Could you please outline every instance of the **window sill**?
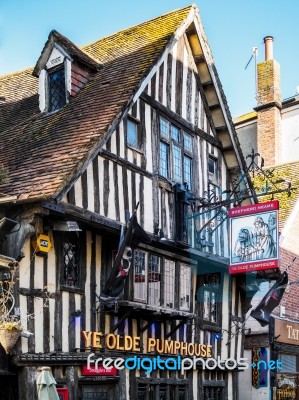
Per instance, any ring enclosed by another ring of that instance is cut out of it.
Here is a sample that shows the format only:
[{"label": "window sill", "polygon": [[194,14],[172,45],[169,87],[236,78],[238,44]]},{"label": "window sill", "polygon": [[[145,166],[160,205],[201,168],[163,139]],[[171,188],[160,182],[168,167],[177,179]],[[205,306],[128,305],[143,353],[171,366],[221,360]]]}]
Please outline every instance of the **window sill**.
[{"label": "window sill", "polygon": [[82,290],[82,289],[78,287],[74,287],[65,285],[60,285],[60,289],[61,291],[65,291],[79,294],[84,294],[84,290]]},{"label": "window sill", "polygon": [[144,151],[140,149],[136,148],[131,145],[127,144],[127,148],[128,148],[133,151],[137,151],[136,152],[142,155],[144,155]]},{"label": "window sill", "polygon": [[132,308],[136,310],[142,310],[151,312],[157,314],[157,313],[167,315],[175,316],[180,317],[195,318],[193,317],[197,316],[189,311],[185,311],[172,308],[168,308],[160,306],[155,306],[144,303],[142,303],[135,301],[120,300],[118,303],[119,306],[127,307]]}]

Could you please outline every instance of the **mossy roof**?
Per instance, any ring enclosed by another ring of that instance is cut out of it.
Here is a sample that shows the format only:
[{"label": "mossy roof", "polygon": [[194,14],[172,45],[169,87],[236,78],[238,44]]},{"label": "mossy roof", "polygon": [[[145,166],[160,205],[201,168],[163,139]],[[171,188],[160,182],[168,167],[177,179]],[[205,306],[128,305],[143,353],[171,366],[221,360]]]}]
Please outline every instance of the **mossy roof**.
[{"label": "mossy roof", "polygon": [[[282,230],[294,207],[297,200],[299,196],[299,161],[295,161],[278,165],[268,169],[273,171],[273,181],[282,179],[286,182],[291,184],[290,196],[287,191],[274,195],[274,198],[279,201],[279,219],[280,231]],[[271,200],[271,195],[269,196],[263,196],[259,197],[259,202]],[[259,185],[264,186],[265,181],[261,180],[255,180],[255,186]],[[283,183],[278,183],[277,187],[281,189],[283,188],[287,188],[287,185]],[[274,191],[274,186],[272,188]]]},{"label": "mossy roof", "polygon": [[[72,177],[76,174],[99,145],[105,134],[122,115],[145,78],[155,64],[178,29],[184,23],[194,5],[165,14],[154,19],[104,38],[81,48],[87,58],[101,64],[101,68],[77,95],[71,99],[68,105],[56,113],[50,114],[40,113],[38,105],[38,79],[32,75],[33,68],[0,77],[0,95],[5,97],[5,101],[0,103],[0,166],[7,178],[0,185],[0,195],[18,195],[19,200],[31,200],[56,196],[68,185]],[[67,38],[67,45],[75,49],[70,43]],[[77,53],[78,57],[83,57],[82,53]]]}]

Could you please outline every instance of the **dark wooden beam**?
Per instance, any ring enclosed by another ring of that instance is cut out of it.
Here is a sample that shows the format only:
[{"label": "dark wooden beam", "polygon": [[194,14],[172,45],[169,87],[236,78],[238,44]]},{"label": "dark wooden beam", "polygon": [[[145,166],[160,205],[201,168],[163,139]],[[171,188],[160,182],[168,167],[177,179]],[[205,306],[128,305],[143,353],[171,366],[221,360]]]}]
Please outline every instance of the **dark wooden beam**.
[{"label": "dark wooden beam", "polygon": [[221,107],[219,103],[210,105],[209,106],[210,111],[215,111],[213,110],[221,109]]},{"label": "dark wooden beam", "polygon": [[205,81],[207,82],[202,82],[203,89],[207,88],[208,87],[214,86],[214,83],[211,81]]},{"label": "dark wooden beam", "polygon": [[194,132],[197,136],[201,137],[208,142],[219,148],[222,148],[222,143],[216,138],[208,134],[194,125],[188,122],[177,114],[172,111],[154,99],[146,93],[142,93],[141,97],[143,100],[154,108],[158,110],[162,113],[167,117],[171,119],[180,127],[194,134]]},{"label": "dark wooden beam", "polygon": [[62,202],[57,205],[53,202],[43,202],[42,206],[53,211],[53,215],[63,215],[63,218],[70,216],[70,217],[75,218],[76,221],[84,223],[94,227],[99,228],[103,227],[104,228],[109,229],[114,232],[118,232],[121,228],[121,224],[115,221],[105,217],[101,216],[98,214],[70,204]]},{"label": "dark wooden beam", "polygon": [[111,333],[115,331],[124,321],[131,313],[130,309],[129,311],[128,311],[120,318],[116,324],[111,327],[110,332]]},{"label": "dark wooden beam", "polygon": [[195,64],[199,64],[200,63],[205,62],[205,59],[203,55],[199,55],[201,56],[194,56],[194,58]]},{"label": "dark wooden beam", "polygon": [[176,332],[177,330],[178,329],[183,325],[186,323],[186,319],[182,319],[170,332],[165,335],[165,339],[167,339],[172,336],[172,334]]},{"label": "dark wooden beam", "polygon": [[234,149],[233,145],[228,145],[230,146],[227,146],[223,148],[223,152],[233,151]]},{"label": "dark wooden beam", "polygon": [[140,328],[140,332],[142,333],[146,330],[154,323],[160,318],[158,317],[157,317],[153,319],[148,322],[144,327]]},{"label": "dark wooden beam", "polygon": [[124,159],[109,151],[105,149],[101,149],[99,153],[99,155],[106,159],[113,161],[122,166],[123,166],[132,171],[147,177],[151,179],[153,178],[153,174],[149,172],[145,169],[141,168],[138,166]]}]

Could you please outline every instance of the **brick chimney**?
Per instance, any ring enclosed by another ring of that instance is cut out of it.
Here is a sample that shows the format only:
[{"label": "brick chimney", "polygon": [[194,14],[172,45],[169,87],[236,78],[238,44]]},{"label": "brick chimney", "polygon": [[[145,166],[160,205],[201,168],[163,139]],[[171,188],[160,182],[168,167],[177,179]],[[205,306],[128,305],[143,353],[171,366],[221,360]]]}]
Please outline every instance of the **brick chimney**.
[{"label": "brick chimney", "polygon": [[257,106],[255,109],[258,115],[257,132],[257,143],[258,151],[265,161],[265,166],[274,166],[281,163],[281,106],[280,71],[280,66],[278,62],[273,59],[273,36],[268,36],[264,38],[265,50],[265,61],[258,64],[257,67]]}]

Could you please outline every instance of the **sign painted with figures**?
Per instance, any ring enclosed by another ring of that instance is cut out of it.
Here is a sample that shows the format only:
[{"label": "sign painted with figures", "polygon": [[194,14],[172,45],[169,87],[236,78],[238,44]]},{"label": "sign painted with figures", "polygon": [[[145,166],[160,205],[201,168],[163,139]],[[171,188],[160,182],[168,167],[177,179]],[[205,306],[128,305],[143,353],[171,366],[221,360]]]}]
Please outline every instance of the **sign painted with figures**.
[{"label": "sign painted with figures", "polygon": [[278,214],[279,204],[277,200],[268,202],[229,209],[230,227],[230,264],[229,271],[231,274],[242,273],[252,271],[262,270],[278,268]]}]

